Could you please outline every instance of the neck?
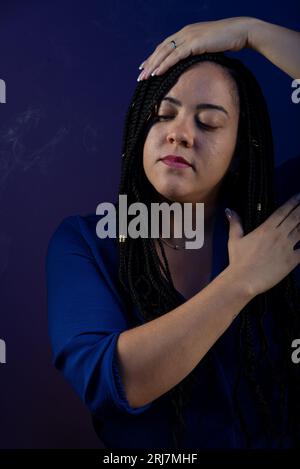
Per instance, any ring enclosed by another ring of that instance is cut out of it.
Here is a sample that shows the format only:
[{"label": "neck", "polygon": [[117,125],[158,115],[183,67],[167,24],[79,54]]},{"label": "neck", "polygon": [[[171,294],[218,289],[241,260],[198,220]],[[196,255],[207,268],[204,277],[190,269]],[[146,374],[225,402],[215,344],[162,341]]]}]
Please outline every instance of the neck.
[{"label": "neck", "polygon": [[[210,194],[198,201],[204,203],[204,233],[205,237],[209,236],[212,232],[214,224],[216,218],[216,214],[218,202],[217,194]],[[170,217],[170,237],[166,239],[173,243],[180,244],[189,239],[185,237],[184,228],[184,206],[181,202],[182,208],[181,216],[179,216],[171,210]],[[196,203],[192,202],[192,229],[196,231]],[[181,227],[182,238],[175,238],[174,235],[175,230],[180,231],[180,225]],[[171,205],[174,202],[164,198],[160,198],[160,202],[164,201]],[[160,236],[161,234],[161,226],[160,228]]]}]

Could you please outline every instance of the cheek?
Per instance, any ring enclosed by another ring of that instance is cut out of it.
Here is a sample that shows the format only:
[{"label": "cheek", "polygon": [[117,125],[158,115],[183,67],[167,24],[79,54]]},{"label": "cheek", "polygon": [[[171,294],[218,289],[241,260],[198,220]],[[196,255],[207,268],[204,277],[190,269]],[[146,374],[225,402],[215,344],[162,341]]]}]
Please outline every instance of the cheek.
[{"label": "cheek", "polygon": [[150,165],[150,148],[148,144],[146,144],[144,145],[143,154],[143,167],[146,174]]},{"label": "cheek", "polygon": [[145,143],[143,151],[143,165],[144,171],[148,179],[151,178],[152,169],[153,165],[153,153],[151,150],[151,145],[150,141],[147,141],[147,143]]},{"label": "cheek", "polygon": [[216,137],[215,142],[215,147],[218,153],[221,155],[222,159],[226,160],[231,157],[234,151],[236,143],[237,133],[236,129],[232,127],[232,129],[224,131],[219,132]]},{"label": "cheek", "polygon": [[236,143],[236,136],[234,131],[228,135],[228,132],[221,133],[217,134],[212,138],[206,142],[207,168],[211,170],[212,176],[218,177],[223,175],[226,171],[230,164],[234,151]]},{"label": "cheek", "polygon": [[153,131],[151,129],[148,134],[144,144],[143,153],[143,163],[144,169],[147,168],[151,169],[150,168],[151,166],[159,156],[156,149],[157,141],[157,137]]}]

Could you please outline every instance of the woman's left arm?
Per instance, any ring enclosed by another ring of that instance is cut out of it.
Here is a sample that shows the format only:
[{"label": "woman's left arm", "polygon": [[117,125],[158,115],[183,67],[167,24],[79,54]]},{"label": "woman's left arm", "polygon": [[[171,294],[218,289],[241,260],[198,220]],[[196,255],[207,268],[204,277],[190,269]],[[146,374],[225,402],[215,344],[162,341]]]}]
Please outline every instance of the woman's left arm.
[{"label": "woman's left arm", "polygon": [[[293,78],[300,78],[300,32],[293,30],[252,17],[235,17],[215,21],[201,22],[188,25],[170,36],[157,46],[155,50],[142,64],[144,75],[137,79],[147,79],[154,70],[156,75],[162,74],[170,67],[185,57],[206,52],[237,51],[247,47],[251,48],[262,54],[275,65]],[[173,39],[176,43],[176,48],[171,44]]]},{"label": "woman's left arm", "polygon": [[249,26],[248,36],[249,46],[263,55],[275,65],[294,79],[300,78],[300,32],[261,20],[257,19]]}]

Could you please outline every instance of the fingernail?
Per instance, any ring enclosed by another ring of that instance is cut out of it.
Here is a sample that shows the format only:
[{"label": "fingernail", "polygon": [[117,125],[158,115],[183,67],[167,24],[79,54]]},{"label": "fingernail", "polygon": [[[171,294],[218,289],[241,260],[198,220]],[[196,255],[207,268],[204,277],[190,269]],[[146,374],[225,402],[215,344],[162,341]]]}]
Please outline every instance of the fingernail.
[{"label": "fingernail", "polygon": [[140,81],[143,77],[145,73],[145,71],[142,71],[139,76],[138,75],[137,81]]},{"label": "fingernail", "polygon": [[154,76],[157,72],[159,68],[158,66],[156,69],[155,68],[151,74],[151,76]]},{"label": "fingernail", "polygon": [[139,66],[139,70],[141,70],[142,69],[145,62],[144,62]]},{"label": "fingernail", "polygon": [[230,219],[232,218],[232,213],[230,209],[228,208],[225,209],[226,216]]}]

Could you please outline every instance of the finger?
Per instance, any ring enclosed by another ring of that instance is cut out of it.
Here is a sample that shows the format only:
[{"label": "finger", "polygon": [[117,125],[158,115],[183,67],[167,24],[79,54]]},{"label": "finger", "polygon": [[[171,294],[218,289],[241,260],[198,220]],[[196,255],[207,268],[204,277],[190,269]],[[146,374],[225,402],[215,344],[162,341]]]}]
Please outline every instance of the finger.
[{"label": "finger", "polygon": [[300,221],[300,204],[298,201],[298,204],[289,214],[280,225],[280,229],[284,230],[288,233],[292,231],[297,225]]},{"label": "finger", "polygon": [[[153,60],[154,62],[156,58],[157,60],[157,54],[160,54],[162,50],[166,53],[168,54],[173,48],[171,41],[174,40],[176,41],[176,44],[180,44],[183,41],[180,41],[180,37],[179,32],[176,33],[169,36],[156,47],[154,51],[143,63],[143,68],[146,69],[153,65]],[[176,40],[175,38],[176,35]]]},{"label": "finger", "polygon": [[[140,80],[148,79],[151,74],[161,63],[167,56],[167,53],[165,53],[159,52],[161,53],[154,53],[157,55],[153,55],[152,63],[145,64],[138,78],[138,82]],[[170,52],[172,51],[168,52],[168,53],[172,53]]]},{"label": "finger", "polygon": [[[172,38],[171,40],[171,35],[169,40],[169,37],[157,46],[152,54],[144,61],[142,65],[143,65],[140,69],[148,70],[150,68],[154,69],[153,68],[153,63],[156,63],[158,57],[162,57],[161,54],[162,50],[164,50],[164,54],[169,52],[169,48],[164,47],[169,43],[170,45]],[[171,47],[170,50],[171,52]]]},{"label": "finger", "polygon": [[300,248],[296,249],[293,249],[292,256],[293,265],[292,268],[293,269],[299,265],[300,265]]},{"label": "finger", "polygon": [[180,47],[180,46],[173,50],[172,54],[168,55],[154,71],[155,75],[160,75],[164,73],[172,66],[182,59],[186,58],[187,57],[192,54],[191,50],[183,46]]},{"label": "finger", "polygon": [[235,211],[231,210],[231,217],[228,217],[230,225],[229,226],[229,239],[231,240],[237,238],[241,238],[244,236],[244,232],[241,219],[239,215]]},{"label": "finger", "polygon": [[165,41],[159,45],[155,51],[144,64],[144,78],[148,78],[153,71],[161,65],[164,60],[181,46],[184,44],[184,41],[180,41],[180,38],[176,37],[176,49],[171,41],[175,38],[171,36]]},{"label": "finger", "polygon": [[300,198],[300,194],[296,194],[281,206],[275,210],[273,214],[264,222],[272,228],[276,228],[280,226],[281,224],[293,209],[299,204]]},{"label": "finger", "polygon": [[300,221],[296,226],[288,235],[288,239],[292,242],[293,246],[300,241]]}]

